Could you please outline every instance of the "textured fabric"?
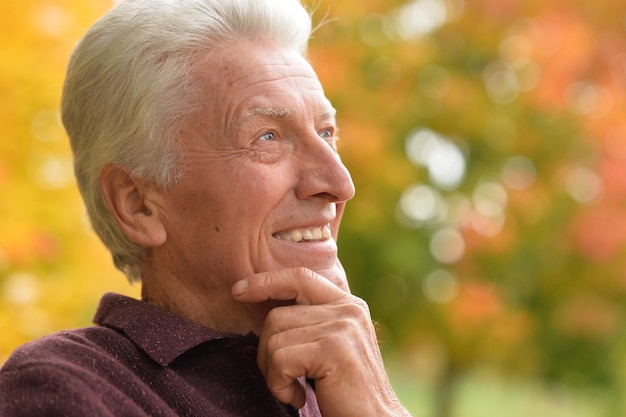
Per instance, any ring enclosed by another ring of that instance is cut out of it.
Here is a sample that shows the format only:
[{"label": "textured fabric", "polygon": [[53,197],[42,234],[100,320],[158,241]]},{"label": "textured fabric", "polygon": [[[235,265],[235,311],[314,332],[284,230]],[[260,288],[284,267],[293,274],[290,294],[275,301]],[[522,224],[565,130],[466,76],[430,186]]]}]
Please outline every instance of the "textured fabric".
[{"label": "textured fabric", "polygon": [[257,336],[219,333],[140,301],[116,294],[107,294],[102,299],[94,320],[97,326],[52,334],[25,345],[16,350],[0,371],[0,416],[66,416],[70,417],[149,416],[301,416],[311,417],[320,416],[312,388],[307,384],[307,405],[299,411],[277,401],[270,393],[256,363]]}]

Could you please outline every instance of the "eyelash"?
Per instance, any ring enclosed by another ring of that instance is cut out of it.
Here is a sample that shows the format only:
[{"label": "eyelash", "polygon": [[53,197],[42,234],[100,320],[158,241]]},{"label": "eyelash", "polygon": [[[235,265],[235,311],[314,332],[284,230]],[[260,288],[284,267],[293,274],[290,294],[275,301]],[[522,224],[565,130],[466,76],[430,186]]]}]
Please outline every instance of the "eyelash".
[{"label": "eyelash", "polygon": [[[335,130],[332,128],[325,128],[327,129],[323,129],[318,133],[321,138],[326,139],[330,139],[335,137]],[[275,132],[266,132],[259,137],[260,140],[265,141],[274,141],[276,140],[276,136]],[[323,135],[326,133],[326,136]]]},{"label": "eyelash", "polygon": [[[259,139],[265,141],[274,141],[276,136],[274,132],[267,132],[262,135],[261,135]],[[271,138],[267,138],[265,137],[270,136],[271,134]]]},{"label": "eyelash", "polygon": [[[321,130],[319,134],[321,138],[331,138],[335,136],[335,132],[334,129],[330,128],[326,128],[326,129]],[[323,136],[324,131],[325,132],[328,132],[328,136]]]}]

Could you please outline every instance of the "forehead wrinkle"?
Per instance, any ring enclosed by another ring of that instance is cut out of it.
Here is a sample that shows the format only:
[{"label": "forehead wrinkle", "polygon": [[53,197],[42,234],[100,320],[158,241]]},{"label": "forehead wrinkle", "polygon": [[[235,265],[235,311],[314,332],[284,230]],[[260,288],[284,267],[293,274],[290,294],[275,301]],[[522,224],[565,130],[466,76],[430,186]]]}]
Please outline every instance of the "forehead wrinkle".
[{"label": "forehead wrinkle", "polygon": [[330,106],[329,110],[323,112],[320,116],[320,117],[322,120],[327,119],[333,119],[333,121],[336,117],[337,111],[334,107]]}]

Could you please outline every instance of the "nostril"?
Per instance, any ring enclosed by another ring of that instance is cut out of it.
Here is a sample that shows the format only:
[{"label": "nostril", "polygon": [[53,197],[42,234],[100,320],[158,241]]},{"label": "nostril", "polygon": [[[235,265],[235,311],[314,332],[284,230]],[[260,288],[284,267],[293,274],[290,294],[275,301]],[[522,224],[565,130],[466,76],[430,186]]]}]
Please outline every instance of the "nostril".
[{"label": "nostril", "polygon": [[313,197],[315,197],[323,199],[328,201],[329,202],[337,202],[341,200],[336,196],[330,193],[324,192],[323,193],[319,193],[314,195]]}]

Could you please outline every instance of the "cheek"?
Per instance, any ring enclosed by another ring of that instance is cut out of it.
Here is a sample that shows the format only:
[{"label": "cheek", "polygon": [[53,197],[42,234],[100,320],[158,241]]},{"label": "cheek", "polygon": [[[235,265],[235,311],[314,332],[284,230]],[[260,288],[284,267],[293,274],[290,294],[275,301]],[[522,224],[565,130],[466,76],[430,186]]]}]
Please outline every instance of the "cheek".
[{"label": "cheek", "polygon": [[243,170],[236,176],[236,180],[229,185],[230,195],[235,197],[240,203],[255,207],[264,206],[283,197],[289,188],[291,182],[292,174],[286,164],[254,164],[254,169]]},{"label": "cheek", "polygon": [[256,163],[263,164],[274,164],[278,163],[286,157],[292,152],[293,146],[291,143],[285,142],[263,141],[256,141],[250,148],[249,158]]},{"label": "cheek", "polygon": [[180,218],[190,224],[191,229],[202,228],[205,232],[222,233],[221,239],[224,233],[245,233],[245,228],[258,228],[272,211],[288,194],[294,175],[289,165],[284,163],[266,164],[250,160],[249,155],[233,155],[220,161],[213,160],[209,163],[214,167],[209,170],[205,168],[189,174],[193,177],[179,194],[171,199],[174,205],[173,209],[178,210]]},{"label": "cheek", "polygon": [[243,237],[248,243],[251,238],[256,242],[256,236],[264,230],[272,221],[277,208],[284,199],[285,193],[275,181],[262,175],[258,175],[254,178],[249,178],[232,187],[231,192],[224,196],[218,209],[219,211],[213,219],[223,238],[230,240],[239,240]]}]

